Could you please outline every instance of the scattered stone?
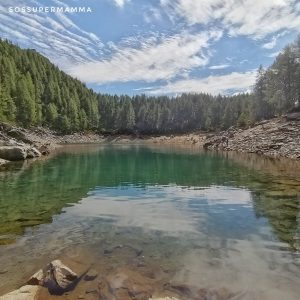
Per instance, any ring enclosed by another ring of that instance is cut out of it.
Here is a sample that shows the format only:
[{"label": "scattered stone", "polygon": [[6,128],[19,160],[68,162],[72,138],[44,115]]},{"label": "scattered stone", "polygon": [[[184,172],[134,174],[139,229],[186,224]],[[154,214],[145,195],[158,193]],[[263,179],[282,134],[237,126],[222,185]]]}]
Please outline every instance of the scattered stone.
[{"label": "scattered stone", "polygon": [[0,275],[1,275],[5,274],[9,271],[5,269],[4,270],[0,270]]},{"label": "scattered stone", "polygon": [[27,151],[27,158],[36,158],[41,156],[42,155],[41,152],[34,147],[30,148]]},{"label": "scattered stone", "polygon": [[0,166],[5,164],[9,162],[8,160],[2,159],[0,157]]},{"label": "scattered stone", "polygon": [[86,290],[86,294],[98,294],[98,293],[97,289],[93,288],[89,288],[87,289]]},{"label": "scattered stone", "polygon": [[85,274],[84,279],[86,281],[93,281],[98,276],[98,272],[96,270],[92,269],[90,270]]},{"label": "scattered stone", "polygon": [[4,159],[5,160],[14,161],[25,160],[27,156],[27,152],[25,148],[24,147],[16,146],[4,146],[0,147],[0,158]]}]

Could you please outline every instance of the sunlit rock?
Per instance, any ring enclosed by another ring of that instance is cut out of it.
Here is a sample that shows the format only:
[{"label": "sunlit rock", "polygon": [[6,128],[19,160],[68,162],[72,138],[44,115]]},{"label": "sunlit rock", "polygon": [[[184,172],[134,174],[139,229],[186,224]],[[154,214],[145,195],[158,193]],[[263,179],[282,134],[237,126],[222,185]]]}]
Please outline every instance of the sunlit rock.
[{"label": "sunlit rock", "polygon": [[26,285],[24,286],[23,286],[19,289],[6,294],[2,296],[0,296],[0,300],[33,300],[37,299],[35,298],[39,288],[38,286],[30,285]]}]

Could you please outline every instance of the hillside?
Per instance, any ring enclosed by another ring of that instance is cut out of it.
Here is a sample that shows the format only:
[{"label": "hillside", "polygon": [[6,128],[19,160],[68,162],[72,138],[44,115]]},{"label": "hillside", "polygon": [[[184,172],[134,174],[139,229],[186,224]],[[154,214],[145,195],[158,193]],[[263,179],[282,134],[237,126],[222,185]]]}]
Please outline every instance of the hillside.
[{"label": "hillside", "polygon": [[80,82],[61,71],[46,58],[39,54],[33,49],[24,50],[6,41],[0,41],[0,80],[1,84],[0,95],[0,121],[8,122],[25,127],[34,126],[47,126],[65,131],[77,131],[98,128],[99,120],[97,97],[95,93],[87,88]]}]

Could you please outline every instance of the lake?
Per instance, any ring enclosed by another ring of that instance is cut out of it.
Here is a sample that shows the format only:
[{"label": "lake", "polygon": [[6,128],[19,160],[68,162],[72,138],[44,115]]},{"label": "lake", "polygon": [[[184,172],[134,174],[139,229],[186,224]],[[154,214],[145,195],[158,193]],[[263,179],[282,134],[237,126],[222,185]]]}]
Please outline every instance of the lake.
[{"label": "lake", "polygon": [[[120,273],[139,278],[140,285],[150,284],[154,294],[176,296],[181,299],[196,299],[201,291],[217,291],[224,294],[224,299],[275,299],[295,300],[300,298],[300,170],[299,162],[275,160],[253,155],[225,153],[201,152],[197,149],[124,144],[114,145],[69,145],[59,149],[48,158],[6,165],[0,172],[0,295],[19,287],[36,271],[53,259],[59,259],[77,270],[83,270],[92,266],[103,280]],[[78,283],[73,295],[82,294],[96,282]]]}]

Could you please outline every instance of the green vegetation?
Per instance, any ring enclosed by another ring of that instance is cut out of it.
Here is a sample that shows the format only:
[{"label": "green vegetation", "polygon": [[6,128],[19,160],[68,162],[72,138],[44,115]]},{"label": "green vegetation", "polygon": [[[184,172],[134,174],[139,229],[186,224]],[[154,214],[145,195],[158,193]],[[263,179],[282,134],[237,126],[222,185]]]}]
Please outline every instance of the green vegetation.
[{"label": "green vegetation", "polygon": [[23,50],[6,41],[0,41],[0,88],[0,120],[17,124],[24,127],[35,126],[47,126],[65,132],[86,130],[99,128],[99,117],[97,95],[91,90],[87,89],[85,85],[61,71],[46,58],[31,49],[27,50]]},{"label": "green vegetation", "polygon": [[206,94],[185,94],[175,97],[160,96],[156,97],[141,95],[132,97],[100,94],[94,92],[79,81],[63,73],[47,59],[32,49],[23,50],[7,41],[0,41],[0,121],[8,122],[25,127],[36,126],[46,126],[64,133],[89,130],[94,130],[110,133],[162,133],[185,132],[199,130],[216,130],[228,128],[233,125],[243,127],[248,126],[257,121],[270,118],[285,113],[293,107],[295,102],[300,99],[300,36],[294,43],[286,47],[283,52],[279,54],[272,66],[265,70],[261,66],[258,71],[257,80],[252,94],[242,94],[234,96],[214,96]]}]

